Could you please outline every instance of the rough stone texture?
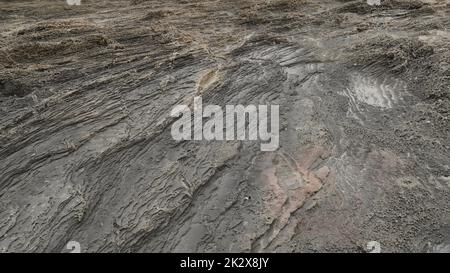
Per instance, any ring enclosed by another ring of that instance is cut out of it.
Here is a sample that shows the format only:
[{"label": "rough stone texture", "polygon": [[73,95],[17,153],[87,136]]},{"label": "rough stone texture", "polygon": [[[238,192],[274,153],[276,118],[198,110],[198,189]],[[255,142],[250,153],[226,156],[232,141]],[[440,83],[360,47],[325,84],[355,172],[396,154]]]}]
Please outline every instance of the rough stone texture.
[{"label": "rough stone texture", "polygon": [[[83,252],[364,252],[368,241],[379,241],[383,252],[441,252],[450,250],[450,87],[450,1],[384,0],[381,6],[369,6],[366,1],[306,0],[274,0],[180,1],[176,0],[82,1],[80,6],[69,6],[63,1],[0,1],[0,252],[64,252],[67,241],[79,241]],[[173,119],[169,113],[176,104],[192,104],[193,97],[201,95],[205,104],[280,104],[280,148],[275,152],[261,152],[256,141],[174,141],[170,134]]]}]

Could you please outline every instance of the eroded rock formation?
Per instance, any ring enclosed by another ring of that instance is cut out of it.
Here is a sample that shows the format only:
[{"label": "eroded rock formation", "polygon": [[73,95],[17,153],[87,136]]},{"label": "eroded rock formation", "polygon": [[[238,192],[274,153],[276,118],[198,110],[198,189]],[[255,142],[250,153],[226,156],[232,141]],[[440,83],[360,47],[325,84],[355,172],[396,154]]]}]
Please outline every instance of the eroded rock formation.
[{"label": "eroded rock formation", "polygon": [[[450,10],[448,1],[385,0],[381,6],[370,6],[364,1],[325,0],[219,1],[138,0],[126,1],[82,1],[81,6],[69,6],[63,1],[2,1],[0,9],[0,252],[62,252],[69,240],[79,241],[84,252],[228,252],[306,252],[323,251],[362,252],[369,241],[379,241],[383,251],[447,251],[450,244],[450,153],[449,124]],[[194,97],[201,95],[204,104],[280,104],[280,148],[274,152],[260,152],[258,141],[174,141],[170,134],[171,124],[176,120],[169,113],[176,104],[191,104]]]}]

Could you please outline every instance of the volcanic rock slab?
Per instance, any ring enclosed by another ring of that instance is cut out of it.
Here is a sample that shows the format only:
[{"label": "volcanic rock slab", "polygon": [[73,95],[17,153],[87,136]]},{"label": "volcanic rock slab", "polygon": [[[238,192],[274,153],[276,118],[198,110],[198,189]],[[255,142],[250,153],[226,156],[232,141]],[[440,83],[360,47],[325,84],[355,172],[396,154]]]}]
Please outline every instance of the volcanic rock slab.
[{"label": "volcanic rock slab", "polygon": [[[0,252],[65,252],[68,241],[78,241],[83,252],[364,252],[369,241],[379,242],[382,252],[448,252],[450,247],[450,31],[450,5],[448,1],[385,0],[378,6],[367,5],[367,1],[325,0],[240,0],[218,1],[139,0],[107,1],[82,0],[80,5],[69,6],[65,1],[0,1]],[[204,104],[224,105],[280,105],[280,148],[273,152],[261,152],[259,141],[175,141],[171,135],[171,125],[177,120],[169,114],[176,104],[192,105],[195,96],[201,96]]]}]

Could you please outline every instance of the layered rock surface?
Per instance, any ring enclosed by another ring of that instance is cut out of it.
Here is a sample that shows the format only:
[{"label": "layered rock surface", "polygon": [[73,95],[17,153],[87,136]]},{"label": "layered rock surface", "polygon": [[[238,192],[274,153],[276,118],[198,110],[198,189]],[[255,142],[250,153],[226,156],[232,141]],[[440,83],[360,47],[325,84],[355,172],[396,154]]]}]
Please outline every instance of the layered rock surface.
[{"label": "layered rock surface", "polygon": [[[370,6],[364,1],[325,0],[219,1],[138,0],[126,1],[82,1],[80,6],[69,6],[63,1],[10,1],[0,0],[0,252],[64,252],[68,241],[78,241],[85,252],[364,252],[368,241],[378,241],[385,252],[448,251],[450,244],[450,88],[450,7],[448,1],[382,1],[382,6]],[[175,141],[171,135],[171,126],[176,119],[169,115],[175,104],[192,104],[194,96],[201,96],[204,104],[228,105],[280,104],[280,148],[274,152],[261,152],[259,141]]]}]

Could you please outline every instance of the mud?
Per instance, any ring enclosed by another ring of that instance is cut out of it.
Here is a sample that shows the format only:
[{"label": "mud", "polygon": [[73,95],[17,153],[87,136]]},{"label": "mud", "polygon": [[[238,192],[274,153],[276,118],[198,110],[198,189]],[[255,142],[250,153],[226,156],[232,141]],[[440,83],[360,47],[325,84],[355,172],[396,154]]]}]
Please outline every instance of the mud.
[{"label": "mud", "polygon": [[[382,252],[447,252],[450,248],[450,88],[450,2],[441,0],[429,1],[386,0],[379,6],[370,6],[364,1],[325,0],[217,1],[140,0],[106,1],[82,0],[81,6],[69,6],[63,1],[0,1],[0,252],[66,252],[67,241],[78,241],[85,252],[365,252],[367,242],[380,242]],[[176,104],[189,104],[200,94],[204,104],[280,104],[280,148],[274,152],[260,152],[258,141],[175,141],[169,132],[175,119],[169,114]]]}]

